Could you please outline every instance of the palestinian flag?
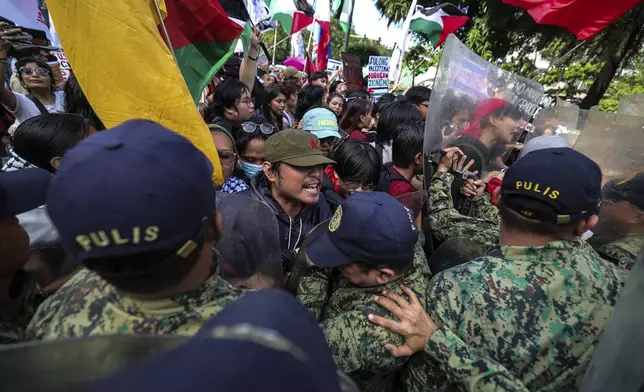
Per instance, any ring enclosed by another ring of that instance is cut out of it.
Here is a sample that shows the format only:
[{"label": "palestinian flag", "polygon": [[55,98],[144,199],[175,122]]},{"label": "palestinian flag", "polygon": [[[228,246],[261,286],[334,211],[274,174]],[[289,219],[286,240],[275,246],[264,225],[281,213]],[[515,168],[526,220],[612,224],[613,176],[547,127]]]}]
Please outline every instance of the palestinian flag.
[{"label": "palestinian flag", "polygon": [[[180,70],[193,98],[197,103],[204,88],[214,75],[228,60],[233,53],[238,39],[244,30],[245,21],[232,18],[217,0],[165,0],[165,8],[168,14],[164,20],[177,61]],[[232,0],[221,0],[225,3],[229,1],[234,4]],[[243,14],[234,16],[244,18]]]},{"label": "palestinian flag", "polygon": [[470,19],[457,7],[449,3],[445,3],[434,7],[426,7],[418,6],[410,22],[410,30],[426,36],[432,43],[436,47],[440,46],[445,40],[449,34],[453,33],[465,24]]},{"label": "palestinian flag", "polygon": [[333,11],[334,17],[339,20],[342,30],[347,33],[349,29],[349,22],[348,24],[349,19],[351,4],[352,0],[339,0],[334,3],[335,8]]},{"label": "palestinian flag", "polygon": [[272,19],[278,21],[287,35],[292,35],[300,31],[313,23],[314,8],[305,0],[266,0]]}]

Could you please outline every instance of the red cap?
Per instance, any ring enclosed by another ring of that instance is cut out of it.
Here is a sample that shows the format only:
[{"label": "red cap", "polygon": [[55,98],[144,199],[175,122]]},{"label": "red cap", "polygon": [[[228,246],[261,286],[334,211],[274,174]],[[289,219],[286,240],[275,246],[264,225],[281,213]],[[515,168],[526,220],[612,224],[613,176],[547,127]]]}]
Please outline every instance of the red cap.
[{"label": "red cap", "polygon": [[506,100],[495,98],[490,98],[485,100],[478,104],[474,112],[473,122],[463,133],[479,138],[482,132],[481,128],[480,123],[481,118],[486,116],[495,111],[501,108],[508,106],[508,102]]}]

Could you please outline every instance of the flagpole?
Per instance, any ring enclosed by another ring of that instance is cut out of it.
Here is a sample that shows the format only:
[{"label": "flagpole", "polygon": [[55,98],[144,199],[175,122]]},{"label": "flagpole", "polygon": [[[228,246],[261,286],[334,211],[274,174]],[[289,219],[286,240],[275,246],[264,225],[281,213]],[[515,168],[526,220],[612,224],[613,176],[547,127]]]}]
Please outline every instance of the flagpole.
[{"label": "flagpole", "polygon": [[275,64],[277,41],[277,36],[279,29],[279,22],[276,22],[276,24],[274,32],[274,37],[273,48],[272,65],[276,65]]},{"label": "flagpole", "polygon": [[272,50],[277,46],[289,39],[293,37],[294,33],[293,35],[290,35],[283,39],[282,39],[276,43],[271,47],[271,51]]},{"label": "flagpole", "polygon": [[165,40],[168,47],[176,64],[178,64],[177,59],[175,55],[174,50],[171,43],[168,32],[164,22],[161,10],[157,0],[153,0],[155,8],[159,21]]},{"label": "flagpole", "polygon": [[315,31],[315,22],[316,24],[315,18],[313,24],[311,24],[311,32],[309,37],[309,41],[307,47],[307,52],[310,52],[312,41],[313,36]]},{"label": "flagpole", "polygon": [[352,26],[354,9],[355,5],[355,0],[343,0],[346,1],[351,1],[350,6],[350,10],[348,18],[348,28],[344,38],[344,52],[348,52],[349,40],[350,35]]}]

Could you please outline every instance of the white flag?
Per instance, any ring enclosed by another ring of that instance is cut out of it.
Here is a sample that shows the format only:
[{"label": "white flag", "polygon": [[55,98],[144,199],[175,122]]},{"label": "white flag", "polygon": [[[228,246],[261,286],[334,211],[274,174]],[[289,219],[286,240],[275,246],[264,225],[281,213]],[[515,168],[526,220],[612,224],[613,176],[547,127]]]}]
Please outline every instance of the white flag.
[{"label": "white flag", "polygon": [[10,20],[19,26],[42,31],[46,33],[48,40],[52,39],[49,29],[48,22],[43,15],[39,8],[37,0],[1,0],[2,5],[0,8],[0,16]]},{"label": "white flag", "polygon": [[396,44],[391,57],[389,77],[395,83],[397,83],[402,70],[402,62],[404,54],[406,51],[407,41],[410,23],[413,15],[416,8],[417,0],[413,0],[402,28],[400,40]]}]

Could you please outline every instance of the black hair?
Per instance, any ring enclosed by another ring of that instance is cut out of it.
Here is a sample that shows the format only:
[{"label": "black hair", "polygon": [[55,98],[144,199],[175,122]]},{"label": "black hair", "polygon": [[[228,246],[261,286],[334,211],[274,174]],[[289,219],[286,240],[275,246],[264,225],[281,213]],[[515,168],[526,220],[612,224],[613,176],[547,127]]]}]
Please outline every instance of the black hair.
[{"label": "black hair", "polygon": [[329,87],[329,94],[335,93],[338,91],[336,91],[338,87],[339,86],[345,82],[338,80],[336,80],[332,82]]},{"label": "black hair", "polygon": [[405,169],[410,167],[414,161],[415,156],[423,151],[424,125],[423,121],[414,121],[416,122],[404,123],[395,128],[393,133],[392,152],[392,160],[395,166],[402,169]]},{"label": "black hair", "polygon": [[394,102],[396,100],[396,96],[394,94],[390,93],[385,93],[378,99],[377,104],[385,104]]},{"label": "black hair", "polygon": [[351,92],[347,97],[347,100],[361,99],[365,99],[369,100],[370,99],[370,95],[368,91],[363,89],[362,89]]},{"label": "black hair", "polygon": [[431,93],[431,89],[427,87],[423,86],[414,86],[409,89],[405,94],[405,99],[415,105],[419,105],[426,101],[430,100]]},{"label": "black hair", "polygon": [[361,272],[366,274],[374,270],[378,270],[382,268],[390,268],[394,272],[399,275],[403,274],[411,267],[413,263],[413,258],[407,263],[401,263],[398,265],[393,265],[389,263],[381,264],[368,263],[359,261],[354,264],[357,264]]},{"label": "black hair", "polygon": [[64,85],[64,99],[65,97],[64,109],[66,113],[76,114],[81,116],[90,120],[92,126],[98,130],[103,130],[106,128],[87,99],[74,74],[72,73]]},{"label": "black hair", "polygon": [[351,132],[356,129],[360,121],[360,117],[365,115],[370,114],[373,107],[373,103],[370,100],[362,98],[356,98],[358,99],[348,100],[347,101],[346,109],[344,110],[344,114],[340,122],[340,127],[343,131],[347,132]]},{"label": "black hair", "polygon": [[283,116],[276,116],[273,112],[271,108],[271,102],[280,95],[284,95],[281,90],[280,85],[270,85],[265,87],[263,103],[262,104],[262,112],[268,123],[269,123],[275,126],[277,130],[283,130]]},{"label": "black hair", "polygon": [[[344,98],[341,94],[337,93],[333,92],[335,93],[329,93],[327,96],[326,101],[326,105],[327,109],[331,101],[335,98],[339,98],[341,99],[343,103],[342,110],[340,114],[335,116],[340,120],[341,116],[345,113],[347,107],[346,102]],[[329,110],[331,110],[330,107]]]},{"label": "black hair", "polygon": [[328,80],[328,76],[326,73],[326,72],[321,71],[317,71],[312,73],[311,74],[309,77],[309,82],[311,82],[311,83],[315,80],[324,78]]},{"label": "black hair", "polygon": [[104,279],[118,289],[127,293],[151,294],[167,290],[179,284],[197,263],[204,244],[202,243],[185,258],[176,255],[177,249],[169,250],[160,250],[124,256],[84,260],[83,264],[89,269],[95,272]]},{"label": "black hair", "polygon": [[522,113],[517,107],[508,104],[508,105],[499,108],[484,116],[480,118],[480,125],[481,129],[485,128],[491,125],[490,118],[494,117],[498,118],[507,117],[511,118],[515,120],[522,120]]},{"label": "black hair", "polygon": [[295,113],[295,118],[298,122],[303,118],[304,114],[309,110],[314,107],[324,107],[324,97],[326,92],[324,87],[318,85],[312,84],[308,84],[301,89],[298,97],[298,101]]},{"label": "black hair", "polygon": [[339,146],[332,153],[332,159],[336,162],[333,166],[335,171],[343,181],[365,185],[371,184],[376,185],[378,182],[381,169],[381,159],[376,149],[371,145],[355,140],[346,140],[341,142]]},{"label": "black hair", "polygon": [[539,211],[555,215],[556,213],[552,207],[539,200],[527,197],[515,195],[505,196],[500,198],[499,209],[502,222],[507,228],[525,233],[547,236],[551,236],[553,239],[568,240],[573,236],[579,221],[561,225],[555,223],[538,221],[526,218],[507,206],[504,202],[507,198],[511,197],[515,203],[529,210]]},{"label": "black hair", "polygon": [[53,93],[56,87],[55,84],[54,75],[51,67],[46,63],[35,59],[31,57],[26,57],[28,58],[23,58],[17,61],[15,65],[16,69],[18,70],[17,74],[19,80],[23,86],[25,86],[22,74],[19,69],[23,67],[28,63],[35,63],[39,67],[44,68],[48,70],[51,82],[51,92]]},{"label": "black hair", "polygon": [[209,111],[209,123],[211,123],[214,117],[225,117],[225,109],[235,108],[245,91],[250,94],[248,87],[240,81],[232,78],[226,79],[216,86],[213,98],[213,102]]},{"label": "black hair", "polygon": [[454,115],[464,110],[468,110],[470,119],[471,121],[475,107],[474,101],[466,96],[462,97],[452,97],[447,99],[445,104],[443,105],[442,116],[441,120],[444,122],[451,122]]},{"label": "black hair", "polygon": [[412,104],[404,100],[399,100],[382,107],[378,121],[377,132],[377,143],[384,143],[392,141],[394,129],[398,126],[402,124],[412,123],[422,121],[422,116],[416,107]]},{"label": "black hair", "polygon": [[281,82],[280,87],[282,94],[284,94],[287,99],[287,100],[294,94],[299,94],[301,87],[299,84],[291,81],[286,81],[282,83]]},{"label": "black hair", "polygon": [[51,160],[56,157],[61,157],[69,150],[89,135],[90,121],[78,115],[65,113],[49,113],[30,118],[22,122],[17,128],[13,138],[14,151],[22,158],[34,165],[52,173],[56,171],[51,165]]},{"label": "black hair", "polygon": [[33,249],[34,254],[38,256],[45,268],[38,268],[29,272],[35,275],[39,283],[47,285],[54,281],[69,275],[80,268],[83,265],[66,252],[61,245],[56,245],[50,247],[35,249]]},{"label": "black hair", "polygon": [[[235,124],[233,127],[233,133],[235,140],[235,145],[239,155],[243,156],[244,152],[251,140],[257,139],[266,140],[273,135],[267,135],[263,133],[258,129],[253,133],[247,133],[243,131],[242,124]],[[248,121],[257,124],[261,124],[266,123],[266,121],[258,117],[254,117]]]}]

